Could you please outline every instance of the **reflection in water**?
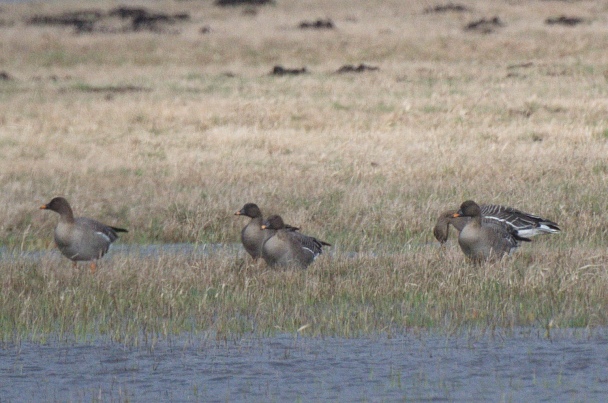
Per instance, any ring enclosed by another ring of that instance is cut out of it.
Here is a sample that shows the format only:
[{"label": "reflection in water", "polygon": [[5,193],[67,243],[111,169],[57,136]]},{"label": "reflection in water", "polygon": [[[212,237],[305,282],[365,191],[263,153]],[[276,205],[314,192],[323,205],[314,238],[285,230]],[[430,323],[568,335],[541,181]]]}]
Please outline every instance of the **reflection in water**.
[{"label": "reflection in water", "polygon": [[383,401],[410,400],[485,401],[603,401],[608,394],[608,344],[605,329],[590,331],[563,331],[549,339],[543,337],[545,331],[534,329],[520,329],[506,335],[449,337],[428,334],[390,338],[383,336],[361,339],[301,338],[285,335],[272,338],[252,339],[220,343],[198,336],[183,336],[146,347],[126,347],[115,343],[99,341],[89,344],[61,344],[41,345],[28,343],[5,345],[0,350],[0,396],[7,401],[77,400],[196,401],[292,401],[296,400]]}]

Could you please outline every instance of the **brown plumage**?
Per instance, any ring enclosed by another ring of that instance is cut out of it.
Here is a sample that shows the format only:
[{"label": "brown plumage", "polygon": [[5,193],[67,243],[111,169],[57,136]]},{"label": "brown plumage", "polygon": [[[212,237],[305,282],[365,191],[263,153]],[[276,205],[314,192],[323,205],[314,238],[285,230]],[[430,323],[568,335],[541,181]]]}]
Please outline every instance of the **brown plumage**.
[{"label": "brown plumage", "polygon": [[246,251],[251,255],[254,260],[262,256],[262,247],[264,242],[270,234],[262,229],[261,228],[263,221],[263,216],[261,211],[257,205],[253,203],[248,203],[243,206],[243,208],[235,213],[235,215],[240,215],[252,218],[241,231],[241,241]]},{"label": "brown plumage", "polygon": [[519,246],[518,241],[530,241],[527,239],[518,237],[513,229],[507,225],[498,221],[483,222],[480,207],[473,200],[468,200],[463,203],[458,211],[453,214],[453,218],[466,217],[470,218],[469,222],[463,227],[458,237],[459,245],[466,256],[477,262],[501,258]]},{"label": "brown plumage", "polygon": [[128,232],[126,229],[118,228],[105,225],[95,220],[84,217],[74,217],[73,212],[67,200],[62,197],[55,197],[48,203],[39,208],[57,212],[60,216],[59,221],[54,231],[54,239],[57,246],[61,253],[75,263],[79,261],[93,261],[91,265],[91,271],[94,272],[96,265],[95,261],[99,259],[106,254],[110,246],[118,237],[117,232]]},{"label": "brown plumage", "polygon": [[[235,212],[235,215],[250,217],[251,219],[241,231],[241,241],[245,249],[252,257],[255,260],[262,256],[262,247],[267,238],[272,235],[270,231],[266,231],[261,228],[263,221],[263,215],[257,204],[251,203],[246,203],[241,210]],[[299,229],[286,224],[286,227],[295,230]]]},{"label": "brown plumage", "polygon": [[447,210],[440,214],[440,215],[437,219],[436,224],[433,230],[433,233],[436,239],[442,244],[443,244],[447,241],[449,233],[449,225],[454,226],[458,232],[462,231],[465,225],[470,221],[470,217],[454,217],[458,210]]},{"label": "brown plumage", "polygon": [[267,263],[271,266],[296,266],[301,268],[305,268],[315,260],[322,252],[322,246],[332,246],[328,243],[306,235],[297,232],[292,228],[287,227],[280,216],[274,215],[267,219],[261,227],[263,230],[267,231],[271,234],[264,243],[262,250],[262,256]]}]

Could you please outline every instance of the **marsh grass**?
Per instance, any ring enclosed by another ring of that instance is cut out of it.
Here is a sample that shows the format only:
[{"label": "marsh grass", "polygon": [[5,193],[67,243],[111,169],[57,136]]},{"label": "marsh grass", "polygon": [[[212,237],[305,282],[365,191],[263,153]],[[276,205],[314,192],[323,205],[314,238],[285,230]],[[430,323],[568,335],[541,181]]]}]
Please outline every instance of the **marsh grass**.
[{"label": "marsh grass", "polygon": [[[231,258],[192,262],[186,256],[169,261],[126,260],[93,278],[67,271],[64,264],[0,261],[5,286],[3,316],[17,334],[55,332],[59,322],[79,335],[89,330],[116,335],[189,328],[210,329],[221,336],[234,332],[282,330],[291,331],[305,325],[318,334],[349,334],[410,326],[454,326],[468,323],[511,324],[607,325],[598,307],[607,305],[604,280],[608,189],[606,176],[608,91],[606,85],[606,7],[599,2],[554,2],[510,4],[497,1],[471,3],[471,13],[424,14],[429,2],[311,2],[283,1],[276,6],[259,8],[255,16],[203,2],[155,3],[161,12],[189,11],[192,18],[174,33],[76,34],[63,28],[26,26],[23,22],[33,11],[24,4],[3,4],[2,19],[15,22],[1,26],[2,66],[14,79],[0,84],[0,242],[9,249],[32,250],[51,247],[56,215],[36,209],[56,195],[68,197],[76,212],[130,230],[119,243],[234,243],[244,222],[231,214],[247,202],[257,202],[266,214],[280,213],[288,222],[346,252],[359,252],[369,258],[321,260],[305,272],[256,271]],[[516,256],[496,266],[472,267],[465,264],[455,243],[446,257],[427,251],[415,254],[409,249],[432,241],[431,228],[438,213],[467,199],[509,205],[556,220],[565,231],[525,246]],[[488,36],[463,30],[471,20],[498,14],[506,25]],[[591,17],[590,24],[568,29],[542,24],[548,15],[569,13]],[[300,20],[330,16],[338,29],[313,32],[295,29]],[[260,290],[204,278],[212,276],[248,277],[269,287]],[[274,64],[308,68],[310,74],[291,77],[269,76]],[[341,65],[365,62],[381,70],[362,74],[333,74]],[[40,4],[38,15],[84,7],[69,1]],[[64,296],[78,312],[65,308],[67,317],[84,321],[70,326],[60,312],[47,316],[36,309],[56,310]],[[322,290],[333,280],[333,300],[320,291],[319,307],[301,293]],[[167,280],[171,293],[163,293],[158,279]],[[209,301],[206,288],[223,290]],[[202,24],[212,27],[209,35],[198,33]]]},{"label": "marsh grass", "polygon": [[186,332],[207,334],[210,338],[229,340],[252,334],[268,336],[278,333],[299,333],[309,336],[331,336],[354,337],[378,333],[397,334],[410,330],[441,329],[449,334],[464,329],[488,329],[530,326],[546,329],[603,326],[608,318],[604,308],[608,278],[604,269],[606,262],[599,251],[586,250],[581,252],[541,248],[535,253],[526,252],[499,263],[473,266],[452,250],[424,247],[406,252],[352,257],[339,254],[322,256],[309,270],[272,270],[231,253],[218,253],[196,258],[171,255],[148,259],[126,257],[111,260],[113,267],[104,266],[93,276],[83,267],[74,269],[64,261],[4,264],[1,325],[3,341],[30,339],[45,341],[50,337],[66,340],[87,340],[92,337],[104,336],[121,343],[153,342]]}]

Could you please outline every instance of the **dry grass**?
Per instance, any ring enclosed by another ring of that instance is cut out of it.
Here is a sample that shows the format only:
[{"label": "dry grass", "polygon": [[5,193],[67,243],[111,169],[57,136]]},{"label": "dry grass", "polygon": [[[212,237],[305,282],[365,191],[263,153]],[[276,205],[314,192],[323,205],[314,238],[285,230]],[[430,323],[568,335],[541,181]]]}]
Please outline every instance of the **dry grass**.
[{"label": "dry grass", "polygon": [[[83,8],[75,2],[45,3],[36,6],[5,4],[0,11],[0,63],[13,80],[0,82],[0,242],[10,248],[34,249],[49,246],[57,216],[36,210],[55,195],[65,195],[78,213],[131,229],[119,242],[236,242],[242,222],[231,214],[250,201],[346,251],[403,251],[405,245],[428,242],[437,212],[456,207],[465,199],[510,205],[554,219],[562,225],[565,233],[524,246],[518,256],[496,267],[470,268],[456,248],[448,261],[432,252],[381,259],[335,259],[315,265],[306,273],[260,273],[214,258],[204,266],[177,261],[160,265],[128,261],[93,279],[64,273],[68,265],[24,267],[21,263],[0,262],[2,270],[27,279],[73,276],[42,293],[58,298],[67,286],[88,297],[92,287],[108,288],[109,275],[117,285],[134,281],[155,296],[156,286],[145,282],[165,279],[177,293],[180,276],[195,276],[187,285],[203,292],[210,285],[198,276],[229,273],[232,278],[251,276],[295,292],[316,277],[324,290],[329,279],[343,286],[360,277],[371,282],[353,284],[340,300],[349,301],[365,283],[364,297],[349,315],[372,315],[380,304],[397,307],[394,325],[408,325],[409,309],[421,313],[414,325],[443,325],[447,312],[418,311],[402,301],[421,297],[428,306],[452,306],[449,318],[469,315],[477,297],[495,282],[501,286],[491,298],[521,298],[533,308],[532,321],[516,315],[513,324],[532,324],[558,318],[561,326],[607,325],[606,318],[592,307],[606,306],[607,183],[608,167],[607,7],[601,2],[466,2],[473,10],[465,13],[425,14],[422,10],[436,3],[391,1],[305,2],[285,0],[251,15],[238,8],[217,8],[206,2],[145,3],[153,11],[190,12],[191,21],[171,28],[178,33],[75,34],[68,28],[30,26],[22,23],[27,16]],[[506,25],[488,36],[462,29],[469,21],[497,15]],[[327,31],[298,30],[299,21],[330,17],[338,28]],[[588,22],[575,27],[548,26],[543,20],[562,14],[584,17]],[[313,309],[317,333],[352,334],[323,316]],[[380,67],[380,71],[361,74],[332,75],[341,65],[361,63]],[[273,64],[306,68],[312,73],[293,77],[268,76]],[[560,292],[559,315],[549,314],[545,286]],[[313,319],[297,320],[297,305],[282,314],[294,323],[276,325],[287,331]],[[456,304],[459,287],[468,278],[468,299]],[[362,320],[361,329],[382,330],[392,322],[381,319],[381,327]],[[480,313],[504,307],[490,299]],[[142,91],[114,92],[120,86],[142,87]],[[155,270],[165,273],[155,280],[140,274]],[[495,313],[497,324],[506,324],[502,313]],[[244,299],[263,311],[267,305]],[[210,34],[199,34],[201,26],[210,26]],[[109,9],[114,3],[86,6]],[[197,293],[185,300],[195,304]]]}]

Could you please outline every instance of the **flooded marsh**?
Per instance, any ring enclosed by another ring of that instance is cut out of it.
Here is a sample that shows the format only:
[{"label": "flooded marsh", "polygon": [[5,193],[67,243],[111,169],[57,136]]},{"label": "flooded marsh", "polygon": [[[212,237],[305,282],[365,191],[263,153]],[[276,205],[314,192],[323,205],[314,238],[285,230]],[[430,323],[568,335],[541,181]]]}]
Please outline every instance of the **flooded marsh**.
[{"label": "flooded marsh", "polygon": [[[8,2],[0,5],[0,395],[5,400],[325,401],[448,400],[453,401],[606,400],[606,329],[608,325],[608,185],[608,27],[608,9],[602,1],[469,1],[465,4],[393,0],[277,0],[274,4],[225,7],[214,1],[145,2],[136,8],[109,2]],[[460,250],[454,232],[441,248],[432,235],[437,215],[470,199],[482,204],[502,204],[558,222],[560,234],[536,237],[500,262],[472,265]],[[273,214],[332,245],[306,270],[272,269],[247,257],[238,239],[245,222],[232,214],[246,203],[257,203],[267,217]],[[56,196],[65,197],[77,213],[129,231],[120,235],[93,275],[85,264],[73,267],[52,242],[58,216],[37,209]]]},{"label": "flooded marsh", "polygon": [[0,316],[2,323],[2,340],[9,342],[29,340],[43,342],[49,337],[85,341],[97,336],[128,344],[139,344],[153,338],[165,338],[182,332],[211,333],[219,340],[235,340],[248,335],[267,336],[285,332],[313,336],[358,337],[377,333],[398,334],[409,329],[443,329],[448,333],[467,327],[502,328],[529,326],[549,329],[606,326],[608,319],[604,306],[607,275],[603,269],[605,262],[599,252],[562,251],[538,246],[534,254],[522,253],[492,264],[474,265],[464,260],[456,245],[448,243],[447,247],[429,244],[371,254],[341,251],[337,248],[321,256],[306,270],[268,268],[263,262],[254,263],[238,245],[207,245],[123,246],[111,251],[92,275],[85,264],[75,268],[55,250],[46,253],[27,252],[0,260],[3,271]]}]

